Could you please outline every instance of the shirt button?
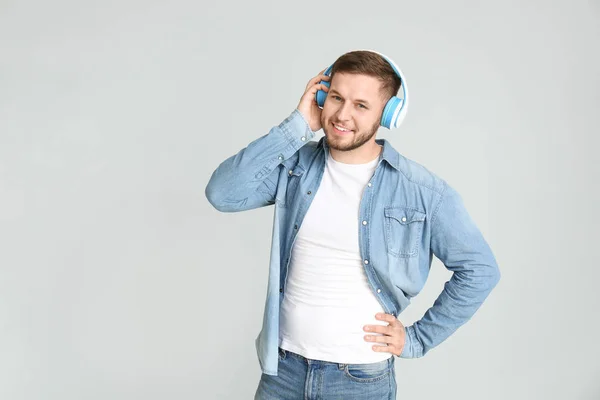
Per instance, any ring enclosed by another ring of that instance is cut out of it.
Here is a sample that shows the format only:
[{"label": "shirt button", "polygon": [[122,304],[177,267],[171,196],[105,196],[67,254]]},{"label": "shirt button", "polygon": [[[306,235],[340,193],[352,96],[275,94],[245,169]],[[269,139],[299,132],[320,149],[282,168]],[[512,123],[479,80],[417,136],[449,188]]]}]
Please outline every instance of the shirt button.
[{"label": "shirt button", "polygon": [[369,262],[366,258],[364,261],[365,264],[369,264]]},{"label": "shirt button", "polygon": [[296,225],[298,224],[294,225],[294,229],[298,229],[298,225]]},{"label": "shirt button", "polygon": [[367,225],[367,221],[365,220],[363,221],[362,222],[363,225]]},{"label": "shirt button", "polygon": [[377,289],[377,293],[380,293],[381,291],[381,289]]},{"label": "shirt button", "polygon": [[281,294],[283,292],[283,288],[280,288],[279,291]]},{"label": "shirt button", "polygon": [[279,160],[283,160],[283,156],[281,155],[279,155],[278,158]]},{"label": "shirt button", "polygon": [[308,191],[307,194],[309,195],[313,192],[310,191]]},{"label": "shirt button", "polygon": [[406,222],[407,218],[406,220],[406,217],[402,217],[402,222]]},{"label": "shirt button", "polygon": [[371,187],[372,185],[371,181],[370,183],[369,181],[368,186]]},{"label": "shirt button", "polygon": [[306,140],[305,136],[302,136],[301,139],[301,141],[305,141]]}]

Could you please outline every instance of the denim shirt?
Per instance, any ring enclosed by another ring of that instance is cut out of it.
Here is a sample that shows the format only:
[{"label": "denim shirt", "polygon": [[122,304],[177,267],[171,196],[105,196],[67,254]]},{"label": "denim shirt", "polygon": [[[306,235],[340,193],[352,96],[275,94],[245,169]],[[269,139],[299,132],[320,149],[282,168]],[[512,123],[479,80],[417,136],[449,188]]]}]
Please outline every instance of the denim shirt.
[{"label": "denim shirt", "polygon": [[[459,194],[442,179],[419,164],[402,156],[384,139],[375,139],[383,147],[375,172],[363,191],[356,225],[359,235],[359,249],[369,285],[385,312],[398,317],[421,290],[426,282],[434,255],[453,273],[437,299],[420,320],[406,327],[406,340],[400,358],[420,358],[448,337],[471,318],[500,279],[500,272],[491,249],[467,211]],[[296,108],[283,122],[221,163],[213,173],[205,190],[206,197],[217,210],[224,212],[237,212],[274,204],[274,214],[267,291],[262,328],[254,341],[262,373],[278,376],[279,310],[285,293],[290,255],[297,234],[321,181],[329,149],[325,136],[318,141],[311,141],[315,134]]]}]

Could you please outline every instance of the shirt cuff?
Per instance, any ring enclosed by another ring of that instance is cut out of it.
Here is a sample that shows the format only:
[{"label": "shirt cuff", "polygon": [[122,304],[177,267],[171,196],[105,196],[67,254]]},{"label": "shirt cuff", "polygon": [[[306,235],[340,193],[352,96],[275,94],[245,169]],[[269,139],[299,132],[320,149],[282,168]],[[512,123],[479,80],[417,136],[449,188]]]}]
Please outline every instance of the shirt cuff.
[{"label": "shirt cuff", "polygon": [[291,140],[299,147],[305,144],[315,136],[315,132],[311,130],[309,125],[300,112],[296,108],[292,112],[279,126],[290,140]]},{"label": "shirt cuff", "polygon": [[419,341],[417,340],[413,324],[412,326],[405,327],[406,336],[405,337],[405,342],[403,350],[399,357],[402,358],[417,358],[422,356],[422,348]]}]

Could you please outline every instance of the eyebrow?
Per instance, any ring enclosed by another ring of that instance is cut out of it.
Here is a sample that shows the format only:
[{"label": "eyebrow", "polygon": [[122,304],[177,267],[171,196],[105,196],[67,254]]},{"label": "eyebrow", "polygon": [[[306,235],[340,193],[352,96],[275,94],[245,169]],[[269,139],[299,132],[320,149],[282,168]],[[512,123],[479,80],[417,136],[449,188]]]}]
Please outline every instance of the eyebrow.
[{"label": "eyebrow", "polygon": [[[357,99],[354,101],[358,102],[363,103],[367,105],[371,105],[370,104],[368,101],[360,99]],[[341,94],[334,89],[328,90],[330,91],[328,92],[333,94],[333,93],[337,94],[341,96]]]}]

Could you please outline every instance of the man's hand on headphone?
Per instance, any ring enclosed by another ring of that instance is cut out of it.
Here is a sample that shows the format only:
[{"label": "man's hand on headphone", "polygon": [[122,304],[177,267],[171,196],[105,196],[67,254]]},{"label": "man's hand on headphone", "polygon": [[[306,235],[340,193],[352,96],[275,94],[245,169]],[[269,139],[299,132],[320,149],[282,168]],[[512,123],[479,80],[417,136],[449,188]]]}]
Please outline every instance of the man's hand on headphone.
[{"label": "man's hand on headphone", "polygon": [[311,130],[315,132],[322,128],[321,127],[320,119],[322,110],[318,107],[316,99],[316,94],[318,90],[322,90],[328,92],[329,88],[325,85],[318,82],[322,80],[329,81],[330,77],[323,74],[325,69],[309,81],[307,85],[304,93],[297,107],[298,110],[303,116],[308,123]]}]

